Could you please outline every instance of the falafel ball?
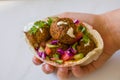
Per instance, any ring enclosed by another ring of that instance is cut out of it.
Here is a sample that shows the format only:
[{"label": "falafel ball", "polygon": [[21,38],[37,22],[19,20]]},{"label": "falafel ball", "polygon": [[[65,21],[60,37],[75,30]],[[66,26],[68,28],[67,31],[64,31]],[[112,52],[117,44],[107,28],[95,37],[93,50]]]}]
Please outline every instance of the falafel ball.
[{"label": "falafel ball", "polygon": [[72,19],[68,18],[58,18],[54,21],[53,21],[50,27],[50,33],[53,39],[58,39],[61,43],[68,44],[73,44],[75,41],[76,35],[75,37],[76,31],[76,27]]},{"label": "falafel ball", "polygon": [[91,38],[88,42],[88,43],[83,42],[85,41],[80,40],[77,46],[77,49],[78,53],[83,53],[85,55],[89,52],[95,48],[96,48],[96,46],[93,40]]},{"label": "falafel ball", "polygon": [[[25,32],[25,34],[27,37],[30,43],[35,49],[40,48],[38,47],[42,44],[43,47],[45,47],[45,41],[46,41],[51,37],[49,31],[49,27],[46,25],[42,28],[37,29],[36,33],[34,33],[34,34],[29,31],[27,32]],[[44,42],[44,46],[43,44]]]}]

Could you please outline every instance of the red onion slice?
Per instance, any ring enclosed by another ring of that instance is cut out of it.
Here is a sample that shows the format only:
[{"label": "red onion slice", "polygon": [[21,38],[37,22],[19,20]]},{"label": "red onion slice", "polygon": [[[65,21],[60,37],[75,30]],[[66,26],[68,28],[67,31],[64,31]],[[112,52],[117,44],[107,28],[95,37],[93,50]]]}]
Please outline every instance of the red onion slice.
[{"label": "red onion slice", "polygon": [[77,51],[71,47],[70,47],[66,50],[70,51],[70,52],[75,54]]},{"label": "red onion slice", "polygon": [[73,21],[76,25],[77,24],[79,23],[79,19],[78,21],[77,19]]},{"label": "red onion slice", "polygon": [[41,58],[44,59],[46,58],[46,56],[45,52],[43,52]]},{"label": "red onion slice", "polygon": [[56,45],[59,41],[58,40],[55,40],[51,41],[51,43],[52,45]]},{"label": "red onion slice", "polygon": [[67,49],[64,53],[70,56],[70,57],[74,55],[73,53],[72,53],[68,50]]},{"label": "red onion slice", "polygon": [[45,52],[37,52],[38,56],[42,58],[43,59],[47,58],[46,57],[46,56]]},{"label": "red onion slice", "polygon": [[41,57],[43,52],[37,52],[38,56]]},{"label": "red onion slice", "polygon": [[57,52],[61,54],[59,55],[63,55],[64,54],[64,50],[60,48],[59,49],[58,47]]}]

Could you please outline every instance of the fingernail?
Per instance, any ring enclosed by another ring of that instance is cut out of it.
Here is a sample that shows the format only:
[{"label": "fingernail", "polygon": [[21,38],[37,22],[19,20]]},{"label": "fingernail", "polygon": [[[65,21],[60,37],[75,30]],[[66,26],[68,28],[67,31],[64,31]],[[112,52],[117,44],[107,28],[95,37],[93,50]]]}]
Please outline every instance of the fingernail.
[{"label": "fingernail", "polygon": [[35,65],[39,65],[43,62],[34,56],[32,60],[32,61]]}]

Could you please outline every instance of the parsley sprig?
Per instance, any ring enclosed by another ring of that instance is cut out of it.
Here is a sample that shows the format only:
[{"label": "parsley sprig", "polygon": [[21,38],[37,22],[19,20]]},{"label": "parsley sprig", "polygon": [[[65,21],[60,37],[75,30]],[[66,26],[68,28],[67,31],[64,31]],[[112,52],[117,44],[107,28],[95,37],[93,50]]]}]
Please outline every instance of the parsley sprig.
[{"label": "parsley sprig", "polygon": [[46,24],[46,23],[47,22],[43,21],[39,20],[41,21],[36,21],[30,30],[31,35],[32,34],[35,34],[39,28],[43,28]]},{"label": "parsley sprig", "polygon": [[35,34],[37,31],[37,29],[34,25],[30,30],[29,32],[32,34]]},{"label": "parsley sprig", "polygon": [[86,27],[82,24],[80,24],[77,30],[77,31],[81,31],[83,33],[83,37],[82,40],[84,43],[88,43],[89,39],[90,40],[88,36],[89,34],[87,31]]},{"label": "parsley sprig", "polygon": [[48,18],[47,22],[39,20],[40,21],[36,21],[30,30],[31,35],[32,34],[34,34],[38,31],[37,30],[46,26],[48,26],[49,27],[53,21],[52,18],[48,17]]},{"label": "parsley sprig", "polygon": [[53,21],[53,19],[49,17],[48,16],[47,24],[50,26]]},{"label": "parsley sprig", "polygon": [[89,41],[89,37],[87,35],[83,35],[82,41],[83,39],[84,43],[88,43]]},{"label": "parsley sprig", "polygon": [[80,24],[77,29],[77,31],[81,31],[83,33],[87,32],[86,31],[86,27]]},{"label": "parsley sprig", "polygon": [[41,21],[37,21],[34,23],[34,27],[35,26],[38,28],[43,28],[46,24],[46,22],[44,21],[39,20]]}]

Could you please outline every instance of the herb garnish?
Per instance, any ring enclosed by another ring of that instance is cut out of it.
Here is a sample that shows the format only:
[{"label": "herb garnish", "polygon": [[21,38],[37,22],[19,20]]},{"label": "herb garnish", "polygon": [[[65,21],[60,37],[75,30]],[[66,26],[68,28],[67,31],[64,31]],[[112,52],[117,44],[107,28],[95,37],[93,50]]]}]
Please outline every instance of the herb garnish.
[{"label": "herb garnish", "polygon": [[45,27],[45,25],[48,26],[46,25],[50,26],[53,21],[52,18],[48,17],[48,18],[47,22],[39,20],[40,21],[36,21],[30,30],[31,35],[32,34],[35,34],[36,33],[38,29]]},{"label": "herb garnish", "polygon": [[34,27],[35,26],[38,28],[43,28],[45,26],[46,22],[44,21],[37,21],[34,23]]},{"label": "herb garnish", "polygon": [[78,42],[77,42],[73,44],[72,48],[75,49],[76,49],[76,47],[78,44]]},{"label": "herb garnish", "polygon": [[37,29],[34,25],[30,30],[29,32],[32,34],[35,34],[37,31]]},{"label": "herb garnish", "polygon": [[88,35],[90,34],[88,33],[86,27],[82,24],[80,24],[77,30],[82,32],[83,33],[83,37],[82,40],[84,43],[88,43],[89,39]]},{"label": "herb garnish", "polygon": [[52,18],[48,17],[47,24],[50,26],[53,21]]},{"label": "herb garnish", "polygon": [[43,28],[46,24],[46,23],[47,22],[43,21],[39,20],[41,21],[36,21],[30,30],[31,35],[32,34],[35,34],[39,28]]},{"label": "herb garnish", "polygon": [[84,26],[80,24],[81,25],[79,25],[77,30],[82,32],[83,33],[87,32],[86,31],[86,28]]},{"label": "herb garnish", "polygon": [[90,38],[86,35],[83,35],[82,41],[83,39],[84,43],[88,43],[89,39]]}]

